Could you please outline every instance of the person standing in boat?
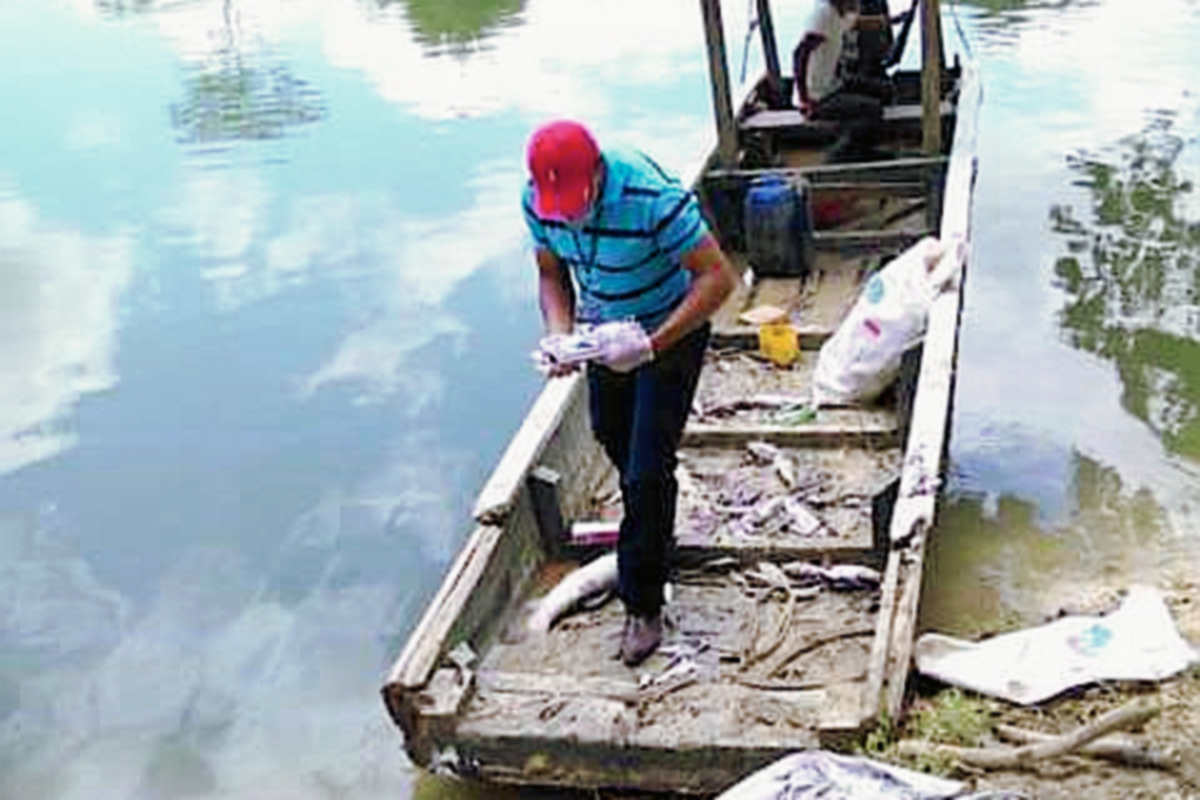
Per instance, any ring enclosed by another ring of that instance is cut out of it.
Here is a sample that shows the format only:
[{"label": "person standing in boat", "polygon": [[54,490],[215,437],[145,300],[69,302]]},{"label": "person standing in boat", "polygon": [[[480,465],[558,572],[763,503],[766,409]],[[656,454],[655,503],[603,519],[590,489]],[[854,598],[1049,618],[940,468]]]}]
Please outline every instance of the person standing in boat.
[{"label": "person standing in boat", "polygon": [[[531,177],[522,196],[525,218],[534,241],[539,278],[539,301],[548,337],[569,335],[578,324],[601,325],[613,335],[599,337],[601,354],[587,366],[591,428],[618,471],[624,509],[617,548],[619,593],[627,613],[618,656],[630,667],[642,662],[661,643],[663,596],[673,545],[677,493],[676,454],[693,398],[710,333],[709,319],[733,289],[738,277],[703,219],[696,196],[642,152],[614,148],[601,150],[590,132],[579,123],[559,119],[536,128],[527,145],[527,164]],[[562,364],[551,367],[551,375],[565,375],[577,367]]]},{"label": "person standing in boat", "polygon": [[[863,157],[875,143],[882,120],[882,106],[892,97],[892,87],[886,79],[876,75],[877,71],[852,62],[858,50],[857,37],[860,30],[891,30],[887,13],[858,16],[859,0],[816,0],[793,56],[797,106],[806,119],[836,121],[841,129],[842,135],[834,157]],[[854,44],[848,54],[846,43]]]}]

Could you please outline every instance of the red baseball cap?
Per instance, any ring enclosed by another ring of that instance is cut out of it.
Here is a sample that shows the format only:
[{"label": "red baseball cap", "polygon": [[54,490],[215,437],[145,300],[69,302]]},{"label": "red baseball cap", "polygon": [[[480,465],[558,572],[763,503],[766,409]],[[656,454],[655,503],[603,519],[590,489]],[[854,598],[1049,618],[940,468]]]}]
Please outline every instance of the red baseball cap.
[{"label": "red baseball cap", "polygon": [[527,159],[534,186],[534,208],[539,217],[561,220],[577,219],[586,212],[592,199],[593,181],[597,164],[600,158],[600,150],[588,130],[576,122],[561,120],[542,125],[532,134],[527,151]]}]

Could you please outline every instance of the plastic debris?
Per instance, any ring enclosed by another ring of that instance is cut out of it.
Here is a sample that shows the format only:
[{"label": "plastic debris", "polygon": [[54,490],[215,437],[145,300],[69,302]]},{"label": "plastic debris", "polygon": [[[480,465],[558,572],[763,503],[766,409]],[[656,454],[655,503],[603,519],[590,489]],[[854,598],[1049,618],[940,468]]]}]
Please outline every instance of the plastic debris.
[{"label": "plastic debris", "polygon": [[861,800],[1016,800],[1026,796],[1008,792],[988,792],[967,794],[965,783],[933,776],[865,758],[845,756],[818,750],[810,750],[788,755],[752,774],[718,796],[716,800]]},{"label": "plastic debris", "polygon": [[779,410],[773,414],[773,420],[779,424],[788,425],[798,425],[810,423],[816,421],[818,413],[816,409],[810,405],[800,405]]},{"label": "plastic debris", "polygon": [[976,643],[934,633],[922,635],[914,647],[918,671],[945,682],[1022,704],[1036,703],[1056,695],[1069,688],[1100,680],[1162,680],[1177,674],[1199,658],[1197,652],[1180,636],[1159,591],[1152,587],[1134,585],[1118,610],[1104,616],[1066,616],[1043,626],[1002,635]]}]

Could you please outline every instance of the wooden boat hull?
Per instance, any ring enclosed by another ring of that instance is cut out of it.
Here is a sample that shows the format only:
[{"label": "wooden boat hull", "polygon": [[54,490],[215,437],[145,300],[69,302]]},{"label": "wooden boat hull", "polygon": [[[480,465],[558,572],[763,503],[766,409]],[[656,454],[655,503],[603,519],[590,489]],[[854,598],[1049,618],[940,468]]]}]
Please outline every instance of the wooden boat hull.
[{"label": "wooden boat hull", "polygon": [[[585,380],[578,376],[548,381],[476,502],[476,526],[382,687],[383,699],[415,764],[494,782],[712,794],[785,752],[857,738],[885,713],[895,719],[902,709],[914,637],[925,545],[934,517],[947,439],[962,292],[960,283],[938,297],[931,310],[925,344],[887,401],[865,408],[821,410],[815,420],[788,425],[769,409],[738,401],[761,395],[809,391],[816,351],[853,302],[868,270],[930,230],[968,239],[978,85],[970,69],[952,81],[952,146],[948,158],[900,159],[873,165],[791,165],[818,188],[884,198],[854,227],[817,232],[817,260],[807,279],[761,279],[743,286],[714,320],[714,336],[681,452],[681,494],[676,537],[680,555],[665,647],[636,671],[614,659],[622,624],[617,603],[570,618],[545,635],[528,636],[520,623],[529,603],[590,551],[563,539],[564,524],[611,512],[616,475],[589,430]],[[737,321],[740,311],[761,302],[779,305],[799,315],[803,357],[793,369],[771,368],[755,356],[756,330]],[[780,574],[802,574],[801,565],[847,564],[878,570],[879,586],[849,591],[777,580]],[[695,183],[724,237],[733,222],[717,208],[724,186],[736,199],[750,172],[716,169],[711,158]],[[775,497],[791,497],[820,519],[819,527],[799,533],[795,521],[748,527],[745,509]],[[765,462],[747,449],[749,442],[767,442],[776,455]]]}]

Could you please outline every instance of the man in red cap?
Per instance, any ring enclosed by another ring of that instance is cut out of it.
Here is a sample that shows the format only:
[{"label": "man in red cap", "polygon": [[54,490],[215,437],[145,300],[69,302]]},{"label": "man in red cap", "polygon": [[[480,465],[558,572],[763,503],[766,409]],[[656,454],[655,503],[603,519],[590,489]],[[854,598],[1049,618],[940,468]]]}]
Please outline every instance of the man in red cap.
[{"label": "man in red cap", "polygon": [[[643,153],[621,149],[600,149],[588,130],[576,122],[559,120],[538,127],[528,143],[527,158],[531,179],[522,198],[526,220],[536,245],[540,305],[549,339],[569,334],[580,324],[593,325],[601,354],[587,366],[592,430],[619,472],[624,510],[618,545],[619,592],[628,612],[619,655],[631,667],[641,662],[661,643],[663,594],[674,537],[677,450],[692,401],[709,336],[709,319],[733,289],[737,276],[704,221],[696,196]],[[564,375],[577,368],[562,363],[550,366],[551,375]]]}]

